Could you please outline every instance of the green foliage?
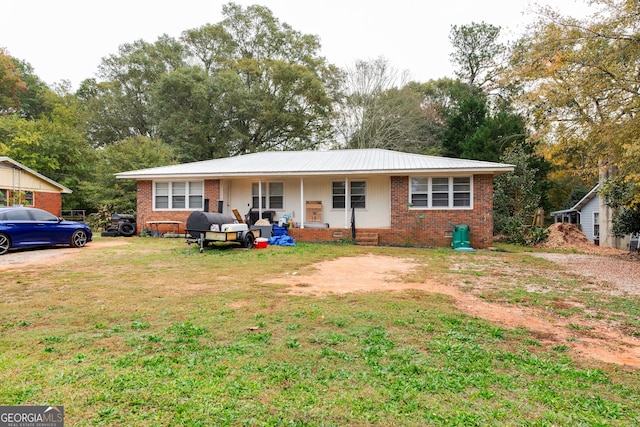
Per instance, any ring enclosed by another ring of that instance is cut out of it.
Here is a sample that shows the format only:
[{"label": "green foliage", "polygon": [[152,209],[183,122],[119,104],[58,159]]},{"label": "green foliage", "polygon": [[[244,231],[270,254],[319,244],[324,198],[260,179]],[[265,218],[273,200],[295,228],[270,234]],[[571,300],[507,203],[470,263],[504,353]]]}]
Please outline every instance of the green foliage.
[{"label": "green foliage", "polygon": [[529,164],[532,155],[526,153],[522,147],[515,147],[506,152],[500,160],[505,163],[514,165],[514,171],[497,177],[494,181],[494,226],[495,232],[512,236],[517,241],[528,240],[523,228],[527,223],[532,224],[533,216],[540,202],[540,195],[535,191],[536,171]]},{"label": "green foliage", "polygon": [[522,223],[520,218],[516,217],[501,219],[500,232],[504,234],[506,243],[515,244],[525,246],[534,246],[537,244],[545,242],[549,235],[549,230],[545,227],[534,226]]},{"label": "green foliage", "polygon": [[155,138],[155,123],[151,120],[149,109],[152,104],[153,89],[159,80],[170,71],[185,65],[183,47],[179,42],[165,34],[154,43],[150,43],[140,40],[119,46],[118,54],[113,54],[103,59],[99,74],[103,81],[99,83],[92,79],[84,80],[77,94],[86,106],[87,123],[86,132],[94,147],[101,147],[131,137],[141,136]]},{"label": "green foliage", "polygon": [[640,204],[636,204],[632,201],[635,194],[632,190],[637,184],[626,182],[619,177],[608,180],[602,183],[600,189],[600,195],[605,198],[606,204],[614,209],[611,232],[615,237],[623,237],[631,234],[640,233]]},{"label": "green foliage", "polygon": [[136,200],[137,194],[135,181],[125,180],[116,180],[114,175],[119,172],[174,164],[176,160],[173,150],[166,144],[162,142],[143,137],[134,137],[111,144],[103,149],[96,151],[98,158],[92,180],[82,182],[81,187],[86,193],[92,195],[88,200],[88,204],[93,207],[105,205],[114,213],[136,213]]},{"label": "green foliage", "polygon": [[19,102],[19,106],[18,113],[20,117],[31,119],[49,115],[55,104],[55,100],[52,101],[52,90],[35,74],[32,66],[26,62],[15,58],[13,59],[16,69],[19,71],[21,78],[24,82],[25,86],[24,90],[20,90],[17,94]]},{"label": "green foliage", "polygon": [[[34,170],[73,190],[77,190],[82,180],[90,177],[95,157],[92,149],[84,137],[80,127],[81,117],[77,100],[73,95],[63,92],[59,94],[48,90],[41,101],[47,105],[47,113],[31,119],[16,114],[0,116],[0,155],[8,156]],[[65,207],[71,209],[86,206],[85,194],[80,190],[65,196],[64,201]]]},{"label": "green foliage", "polygon": [[[528,85],[529,89],[522,97],[523,106],[530,114],[535,131],[546,138],[550,145],[549,156],[559,169],[567,169],[578,176],[595,178],[603,166],[617,168],[619,175],[631,182],[638,182],[638,165],[640,161],[638,114],[640,110],[640,97],[634,95],[640,82],[637,67],[640,56],[640,46],[637,42],[637,18],[640,7],[637,1],[611,0],[597,0],[590,3],[594,14],[578,19],[563,15],[551,8],[539,8],[539,18],[514,47],[511,58],[512,72],[506,79],[520,81]],[[640,186],[632,190],[631,200],[640,201]]]},{"label": "green foliage", "polygon": [[26,85],[21,76],[19,67],[17,67],[12,57],[7,54],[3,48],[0,48],[0,116],[17,112],[20,106],[20,93],[26,91]]},{"label": "green foliage", "polygon": [[613,217],[611,232],[615,237],[623,237],[630,234],[640,233],[640,208],[625,208],[623,207],[616,211]]},{"label": "green foliage", "polygon": [[162,140],[174,148],[181,161],[193,161],[259,151],[313,148],[325,140],[330,129],[333,95],[337,73],[320,55],[318,37],[302,34],[279,22],[266,7],[250,6],[246,8],[231,3],[223,7],[224,20],[185,32],[179,41],[163,36],[154,44],[141,41],[121,46],[119,53],[106,58],[100,68],[104,82],[84,81],[78,95],[87,103],[88,134],[94,145],[100,147],[131,137],[143,136]]},{"label": "green foliage", "polygon": [[482,94],[477,91],[471,91],[465,98],[458,100],[459,106],[447,119],[447,131],[444,136],[443,145],[445,156],[460,158],[464,154],[464,142],[473,136],[485,122],[488,114],[487,110],[486,99]]}]

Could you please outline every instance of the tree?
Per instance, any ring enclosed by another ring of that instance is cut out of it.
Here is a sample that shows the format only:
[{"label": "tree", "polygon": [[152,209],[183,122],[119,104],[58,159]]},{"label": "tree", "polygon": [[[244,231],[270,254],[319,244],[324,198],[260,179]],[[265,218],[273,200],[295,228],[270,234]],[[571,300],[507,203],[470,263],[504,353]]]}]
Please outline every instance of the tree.
[{"label": "tree", "polygon": [[219,100],[225,95],[216,85],[214,81],[205,70],[198,66],[181,68],[170,73],[160,80],[154,94],[155,103],[153,108],[154,120],[158,125],[158,135],[176,150],[181,161],[189,161],[225,157],[231,151],[221,136],[221,129],[225,120],[224,115],[220,110]]},{"label": "tree", "polygon": [[423,107],[423,97],[418,84],[406,84],[406,74],[393,69],[384,57],[368,61],[358,60],[354,67],[343,72],[343,96],[337,105],[335,127],[338,141],[337,146],[344,148],[382,148],[408,152],[422,153],[428,151],[435,143],[430,133],[430,115],[433,111]]},{"label": "tree", "polygon": [[[195,32],[185,32],[183,40],[194,44],[188,46],[189,52],[198,52],[205,72],[210,74],[211,82],[206,85],[217,97],[211,116],[216,119],[215,134],[210,136],[217,147],[226,147],[227,155],[269,150],[283,150],[313,148],[326,140],[329,130],[338,71],[319,55],[320,44],[316,36],[306,35],[292,29],[289,25],[280,23],[267,8],[260,6],[250,6],[246,8],[230,3],[223,7],[223,22],[214,26],[206,26]],[[210,46],[219,50],[206,56],[204,46]]]},{"label": "tree", "polygon": [[505,152],[500,160],[505,163],[514,165],[514,171],[498,176],[494,183],[494,232],[507,235],[509,240],[515,243],[530,243],[528,235],[529,224],[532,224],[534,214],[540,203],[540,196],[535,187],[537,170],[531,167],[531,154],[527,153],[522,147],[513,147]]},{"label": "tree", "polygon": [[505,45],[498,42],[501,29],[502,28],[482,22],[469,25],[453,26],[449,37],[454,49],[450,56],[453,63],[458,66],[455,72],[457,77],[471,86],[486,89],[492,89],[495,85],[500,69],[500,65],[507,50]]},{"label": "tree", "polygon": [[18,111],[20,103],[20,93],[26,90],[26,83],[21,79],[20,70],[15,64],[13,58],[6,53],[4,49],[0,48],[0,115],[10,114]]},{"label": "tree", "polygon": [[99,70],[100,83],[94,79],[85,80],[78,91],[78,95],[87,105],[87,133],[94,146],[99,147],[133,136],[154,137],[155,126],[150,120],[151,94],[157,82],[170,71],[185,66],[184,48],[180,42],[164,34],[154,44],[140,40],[120,46],[118,54],[112,54],[102,60]]},{"label": "tree", "polygon": [[637,1],[619,0],[595,0],[589,3],[600,7],[600,11],[582,20],[566,17],[549,8],[539,10],[540,18],[517,44],[513,52],[511,79],[521,79],[528,87],[523,98],[524,106],[532,112],[533,123],[538,133],[553,142],[553,161],[563,161],[570,152],[574,160],[563,162],[572,166],[575,173],[594,178],[602,168],[614,168],[619,172],[614,179],[631,184],[625,205],[631,206],[640,202],[640,176],[637,166],[640,162],[640,115],[640,78],[638,72],[640,61],[640,39],[637,28],[640,5]]},{"label": "tree", "polygon": [[299,33],[286,24],[280,23],[266,7],[252,6],[245,8],[231,3],[223,7],[224,19],[220,22],[185,31],[178,41],[163,35],[154,45],[141,41],[122,46],[118,54],[104,59],[100,69],[101,81],[87,80],[77,93],[88,105],[88,133],[95,147],[101,147],[132,136],[145,136],[155,139],[160,138],[175,148],[182,161],[191,161],[258,151],[314,148],[326,140],[329,130],[338,71],[319,55],[320,44],[317,37]]},{"label": "tree", "polygon": [[103,149],[95,151],[98,158],[92,180],[87,180],[82,183],[81,190],[91,196],[87,204],[93,207],[107,206],[111,212],[136,213],[136,200],[137,194],[135,181],[123,180],[115,180],[115,174],[126,170],[133,170],[167,165],[176,163],[175,153],[168,145],[160,141],[150,139],[145,137],[137,136],[110,144]]},{"label": "tree", "polygon": [[94,154],[82,131],[82,122],[79,103],[74,95],[64,91],[59,93],[48,91],[44,97],[43,104],[49,109],[48,113],[29,119],[16,114],[0,117],[0,155],[8,156],[69,188],[74,189],[74,193],[64,196],[63,203],[65,208],[85,208],[85,194],[77,190],[81,181],[85,179],[90,179],[94,164]]},{"label": "tree", "polygon": [[447,118],[447,130],[444,136],[443,143],[444,155],[451,157],[462,157],[465,149],[463,145],[465,141],[473,136],[486,121],[488,115],[486,98],[478,89],[469,91],[466,97],[458,101],[458,108],[453,111]]}]

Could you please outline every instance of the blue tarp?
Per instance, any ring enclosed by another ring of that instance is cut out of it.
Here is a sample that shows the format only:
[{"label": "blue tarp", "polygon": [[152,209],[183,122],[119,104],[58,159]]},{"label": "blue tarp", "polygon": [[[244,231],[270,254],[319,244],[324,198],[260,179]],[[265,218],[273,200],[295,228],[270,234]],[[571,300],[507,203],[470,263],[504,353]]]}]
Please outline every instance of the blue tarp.
[{"label": "blue tarp", "polygon": [[269,239],[268,244],[272,245],[289,246],[295,246],[295,244],[294,240],[291,236],[285,235],[281,235],[279,236],[274,236]]}]

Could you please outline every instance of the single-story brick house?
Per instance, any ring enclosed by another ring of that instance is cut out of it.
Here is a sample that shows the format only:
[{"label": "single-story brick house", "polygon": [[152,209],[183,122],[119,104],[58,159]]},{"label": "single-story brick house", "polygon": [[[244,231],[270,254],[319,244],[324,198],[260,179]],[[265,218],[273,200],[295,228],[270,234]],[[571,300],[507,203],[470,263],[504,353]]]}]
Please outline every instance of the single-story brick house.
[{"label": "single-story brick house", "polygon": [[375,243],[386,245],[429,246],[449,246],[454,225],[468,225],[471,245],[477,248],[491,246],[493,236],[493,181],[495,176],[512,171],[513,165],[490,162],[429,156],[379,149],[355,149],[326,151],[274,151],[117,173],[116,178],[137,180],[137,216],[138,232],[150,221],[185,221],[193,211],[206,210],[231,214],[234,208],[245,215],[252,209],[257,212],[256,219],[267,214],[274,223],[288,217],[293,224],[288,233],[298,241],[327,241],[351,238],[353,217],[355,219],[357,240],[365,235]]},{"label": "single-story brick house", "polygon": [[6,206],[14,204],[19,204],[32,207],[36,207],[47,211],[57,216],[61,216],[62,212],[62,194],[70,194],[72,191],[64,186],[48,178],[12,159],[5,156],[0,156],[0,206]]}]

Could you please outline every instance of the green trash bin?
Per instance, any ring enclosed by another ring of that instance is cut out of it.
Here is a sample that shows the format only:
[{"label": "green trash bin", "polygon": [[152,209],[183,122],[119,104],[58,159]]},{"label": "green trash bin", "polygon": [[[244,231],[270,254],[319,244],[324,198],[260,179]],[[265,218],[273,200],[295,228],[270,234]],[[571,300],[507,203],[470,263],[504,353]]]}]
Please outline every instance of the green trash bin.
[{"label": "green trash bin", "polygon": [[462,249],[471,248],[469,237],[469,225],[455,225],[453,228],[452,241],[452,245],[453,249]]}]

